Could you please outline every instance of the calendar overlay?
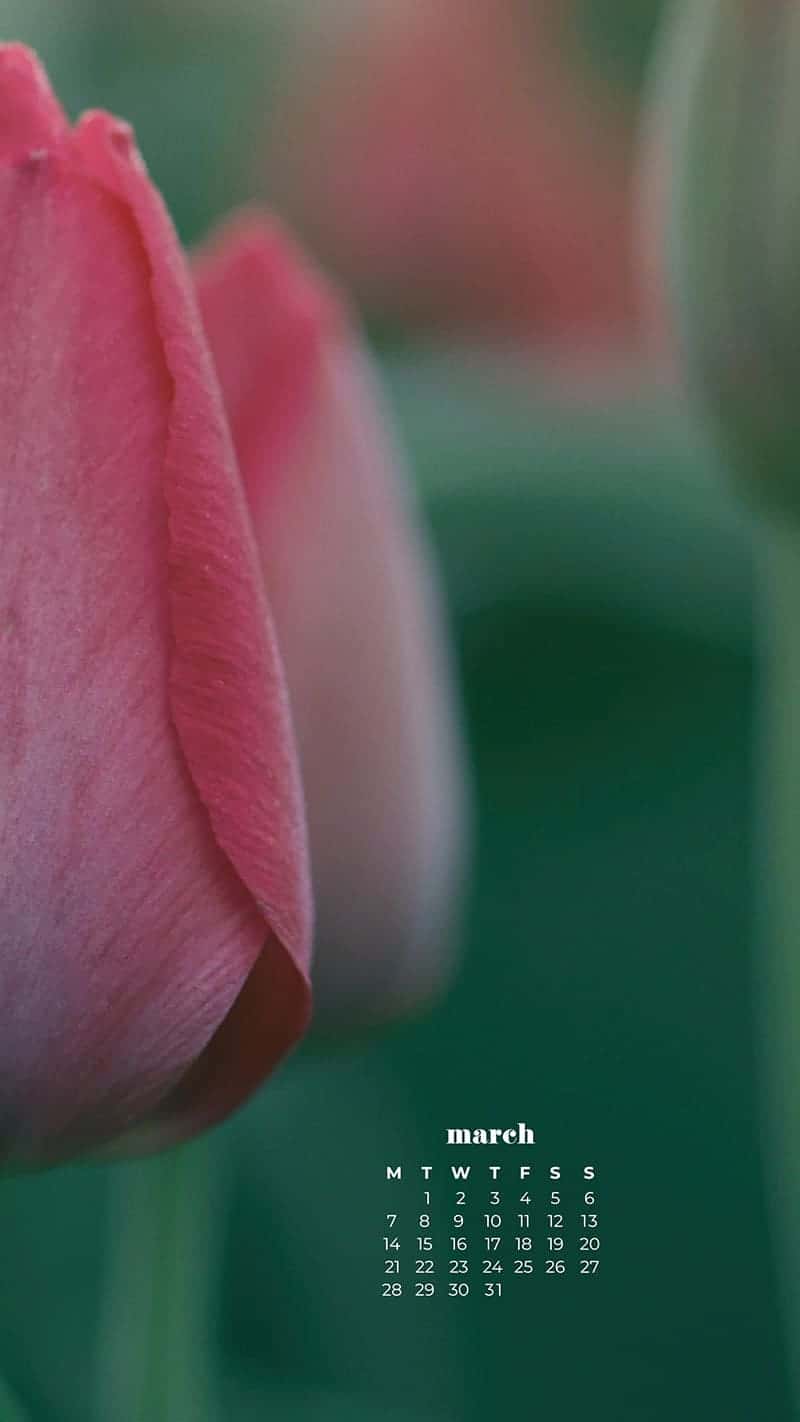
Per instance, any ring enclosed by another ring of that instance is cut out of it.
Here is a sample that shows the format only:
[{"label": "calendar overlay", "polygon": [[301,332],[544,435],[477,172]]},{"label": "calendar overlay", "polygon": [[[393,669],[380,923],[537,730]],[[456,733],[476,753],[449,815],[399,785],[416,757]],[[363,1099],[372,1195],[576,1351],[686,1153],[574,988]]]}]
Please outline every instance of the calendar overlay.
[{"label": "calendar overlay", "polygon": [[568,1165],[540,1153],[533,1128],[522,1122],[511,1128],[447,1129],[447,1145],[453,1147],[452,1163],[435,1167],[421,1162],[385,1162],[384,1211],[381,1223],[383,1271],[379,1292],[384,1299],[445,1297],[455,1299],[479,1296],[498,1301],[530,1286],[535,1278],[554,1280],[572,1275],[590,1282],[601,1271],[602,1182],[594,1159]]}]

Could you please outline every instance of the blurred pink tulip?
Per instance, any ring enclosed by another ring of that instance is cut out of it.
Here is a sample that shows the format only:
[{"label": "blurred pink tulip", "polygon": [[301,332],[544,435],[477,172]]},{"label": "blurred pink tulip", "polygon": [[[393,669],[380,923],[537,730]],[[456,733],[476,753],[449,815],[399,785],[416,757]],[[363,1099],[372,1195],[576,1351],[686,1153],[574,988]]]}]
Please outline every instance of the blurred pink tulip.
[{"label": "blurred pink tulip", "polygon": [[630,214],[629,122],[607,92],[568,57],[572,3],[548,0],[444,0],[377,3],[359,0],[340,10],[326,7],[312,24],[305,8],[282,100],[271,123],[269,182],[320,251],[376,310],[399,319],[586,350],[634,342],[638,327]]},{"label": "blurred pink tulip", "polygon": [[462,775],[437,596],[411,508],[404,507],[401,457],[391,438],[371,371],[341,312],[314,272],[302,265],[280,229],[246,217],[226,231],[195,265],[201,310],[228,409],[286,669],[306,790],[316,902],[315,1021],[323,1027],[384,1017],[426,998],[446,972],[452,908],[462,860]]},{"label": "blurred pink tulip", "polygon": [[[436,794],[438,768],[410,765],[393,745],[409,746],[397,714],[424,715],[426,627],[416,588],[401,583],[407,557],[388,528],[373,529],[386,555],[339,542],[342,526],[331,525],[331,547],[352,560],[337,585],[326,576],[324,527],[297,525],[308,487],[286,483],[286,453],[307,448],[321,410],[342,423],[342,441],[380,438],[351,403],[352,378],[335,359],[324,388],[334,390],[333,407],[317,400],[317,336],[328,320],[286,245],[272,283],[252,293],[259,319],[248,324],[232,293],[228,319],[214,322],[214,269],[200,285],[256,519],[255,531],[185,260],[125,124],[92,112],[70,130],[33,55],[17,45],[0,47],[0,428],[4,453],[0,584],[0,1156],[13,1163],[40,1164],[108,1144],[124,1153],[157,1148],[205,1129],[244,1099],[303,1032],[309,1012],[310,896],[303,803],[288,698],[262,574],[284,622],[300,738],[314,737],[315,716],[329,717],[330,741],[301,747],[319,801],[311,815],[339,845],[380,843],[385,859],[343,855],[350,881],[328,881],[321,850],[321,892],[338,898],[322,921],[370,894],[381,874],[419,909],[434,892],[405,878],[408,851],[427,830],[401,817],[421,813],[416,791]],[[374,786],[394,789],[381,755],[408,777],[384,817],[368,797]],[[343,492],[383,516],[365,464]],[[353,955],[375,951],[390,991],[404,964],[384,962],[384,937],[352,946]],[[307,468],[310,477],[338,481],[342,443]],[[346,743],[347,694],[363,706],[361,749]],[[372,533],[360,508],[330,507],[341,524]],[[386,605],[384,662],[372,641],[374,609]],[[338,754],[354,769],[351,788],[325,760]],[[234,238],[219,271],[235,272],[242,256]],[[418,753],[449,751],[423,730]],[[244,367],[263,341],[264,362],[256,371]],[[390,636],[409,653],[403,664]]]}]

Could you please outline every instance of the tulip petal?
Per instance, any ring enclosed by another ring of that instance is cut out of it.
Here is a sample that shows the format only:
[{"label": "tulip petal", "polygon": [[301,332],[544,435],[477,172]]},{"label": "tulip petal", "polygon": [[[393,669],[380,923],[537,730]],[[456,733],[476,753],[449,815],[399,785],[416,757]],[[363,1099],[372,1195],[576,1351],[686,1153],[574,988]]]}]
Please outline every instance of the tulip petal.
[{"label": "tulip petal", "polygon": [[73,134],[53,135],[52,151],[34,164],[0,165],[0,515],[4,555],[0,569],[0,990],[4,1016],[0,1047],[0,1153],[24,1163],[54,1159],[123,1135],[122,1148],[153,1148],[202,1129],[242,1099],[303,1030],[308,1010],[309,897],[301,800],[285,690],[224,415],[174,233],[123,125],[94,114]]},{"label": "tulip petal", "polygon": [[[341,307],[288,238],[278,222],[257,212],[243,211],[227,221],[220,234],[194,256],[193,271],[204,324],[218,375],[222,381],[226,412],[234,436],[240,471],[246,486],[252,478],[259,488],[264,479],[278,479],[312,407],[324,345],[344,325]],[[249,304],[255,295],[257,302],[255,315]],[[264,409],[267,391],[269,410]]]},{"label": "tulip petal", "polygon": [[24,45],[11,44],[0,47],[0,161],[18,158],[42,148],[49,148],[63,137],[67,128],[66,118],[50,88],[46,75],[36,55]]},{"label": "tulip petal", "polygon": [[[228,409],[284,660],[300,748],[309,819],[316,908],[315,1019],[321,1026],[381,1019],[428,996],[446,973],[450,942],[449,921],[462,858],[463,803],[459,740],[450,694],[438,599],[411,510],[404,507],[396,477],[402,462],[388,435],[371,374],[330,295],[277,228],[250,219],[236,224],[199,258],[195,270],[201,310]],[[291,388],[290,405],[272,397]]]}]

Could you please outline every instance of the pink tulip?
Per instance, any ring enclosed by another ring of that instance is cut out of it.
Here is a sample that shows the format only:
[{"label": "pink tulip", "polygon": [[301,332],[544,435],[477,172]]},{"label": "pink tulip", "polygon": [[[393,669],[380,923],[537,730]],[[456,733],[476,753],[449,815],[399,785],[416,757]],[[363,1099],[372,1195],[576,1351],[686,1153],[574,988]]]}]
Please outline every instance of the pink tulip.
[{"label": "pink tulip", "polygon": [[320,9],[315,26],[304,15],[284,92],[270,123],[269,180],[322,252],[374,309],[405,322],[425,322],[461,332],[507,336],[583,352],[636,341],[638,320],[630,219],[629,126],[623,112],[570,51],[571,0],[443,0],[396,0],[389,5],[358,0],[345,7]]},{"label": "pink tulip", "polygon": [[229,228],[195,265],[201,310],[228,409],[286,669],[306,789],[317,912],[315,979],[316,1022],[324,1026],[384,1017],[426,998],[446,973],[449,919],[462,859],[462,779],[437,598],[412,510],[403,506],[402,461],[389,433],[371,371],[349,330],[345,314],[277,228],[247,217]]},{"label": "pink tulip", "polygon": [[[310,896],[303,801],[287,693],[261,571],[266,558],[268,591],[297,646],[286,650],[301,737],[312,736],[315,715],[328,716],[332,742],[302,748],[315,793],[330,800],[311,809],[340,847],[372,839],[357,793],[369,796],[372,772],[360,767],[351,793],[324,757],[348,753],[335,719],[362,697],[364,752],[384,775],[381,750],[391,734],[408,749],[407,727],[394,725],[398,707],[417,706],[415,649],[406,643],[427,628],[391,622],[418,611],[420,593],[402,582],[407,556],[381,528],[386,558],[351,547],[353,571],[384,575],[384,586],[325,579],[318,526],[307,543],[283,468],[317,418],[317,323],[326,330],[322,312],[295,304],[307,285],[288,249],[258,300],[260,327],[214,322],[213,270],[203,305],[228,399],[248,487],[273,499],[275,534],[250,516],[220,390],[178,240],[124,124],[92,112],[70,130],[33,55],[18,46],[0,46],[0,439],[4,457],[0,571],[0,1154],[6,1161],[36,1165],[107,1145],[125,1152],[157,1148],[203,1130],[242,1102],[303,1032],[309,1012]],[[416,788],[397,786],[397,875],[388,829],[381,862],[343,855],[353,879],[322,886],[344,905],[373,891],[369,875],[381,873],[421,908],[430,887],[408,881],[400,800],[412,815],[423,772],[391,748],[390,759]],[[371,640],[374,610],[387,607],[382,629],[406,649],[387,648],[386,674]],[[353,593],[333,646],[321,620],[348,585]],[[316,474],[337,477],[342,445],[323,450]],[[339,395],[344,439],[360,439],[347,398]],[[362,509],[337,509],[337,517],[367,531]],[[244,368],[263,338],[264,363],[257,371]],[[384,498],[350,484],[374,509]],[[220,269],[242,260],[238,241]],[[272,451],[274,476],[260,461]],[[315,711],[300,703],[318,693]]]}]

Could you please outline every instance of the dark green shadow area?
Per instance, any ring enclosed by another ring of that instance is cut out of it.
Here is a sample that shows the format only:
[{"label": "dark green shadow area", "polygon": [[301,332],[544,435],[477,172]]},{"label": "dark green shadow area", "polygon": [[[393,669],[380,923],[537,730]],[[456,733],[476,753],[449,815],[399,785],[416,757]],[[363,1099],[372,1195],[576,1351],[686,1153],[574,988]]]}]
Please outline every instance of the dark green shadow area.
[{"label": "dark green shadow area", "polygon": [[[596,618],[579,608],[500,603],[464,615],[458,633],[477,777],[481,829],[463,972],[454,990],[426,1019],[330,1057],[309,1048],[253,1109],[230,1238],[226,1348],[239,1367],[284,1378],[286,1417],[347,1417],[355,1395],[371,1400],[370,1418],[391,1401],[405,1416],[482,1422],[485,1417],[601,1418],[605,1422],[717,1418],[789,1422],[758,1155],[752,1032],[750,780],[752,677],[750,657],[626,618]],[[445,1126],[519,1121],[535,1124],[541,1161],[598,1162],[604,1255],[596,1279],[538,1277],[503,1300],[379,1299],[385,1162],[430,1163],[440,1177],[458,1153],[444,1146]],[[447,557],[446,519],[438,533]]]}]

